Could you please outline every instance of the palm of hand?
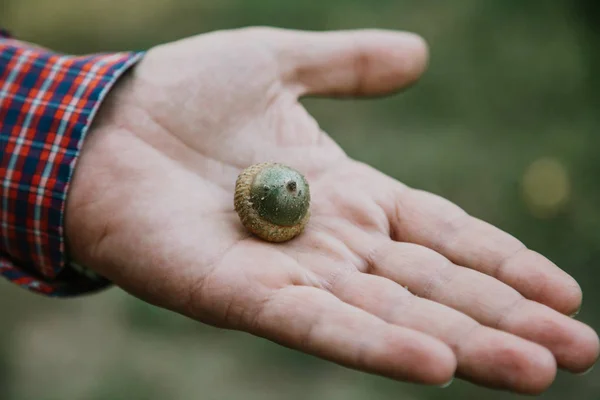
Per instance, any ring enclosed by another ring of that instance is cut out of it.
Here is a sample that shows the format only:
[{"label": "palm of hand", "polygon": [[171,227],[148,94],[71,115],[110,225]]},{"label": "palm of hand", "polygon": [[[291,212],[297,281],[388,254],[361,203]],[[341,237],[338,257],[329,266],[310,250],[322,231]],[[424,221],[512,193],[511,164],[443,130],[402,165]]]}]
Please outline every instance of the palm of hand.
[{"label": "palm of hand", "polygon": [[[306,112],[296,99],[303,94],[371,94],[406,85],[416,78],[424,67],[423,45],[409,36],[378,33],[300,34],[267,30],[219,32],[152,49],[132,74],[117,87],[101,111],[80,160],[68,204],[67,231],[75,257],[142,299],[214,325],[244,330],[348,366],[411,381],[442,384],[456,374],[479,383],[524,392],[540,392],[552,382],[557,365],[576,372],[586,369],[597,359],[597,336],[588,327],[559,313],[571,313],[579,307],[581,293],[573,280],[544,258],[524,248],[516,239],[466,214],[457,207],[436,196],[410,189],[373,169],[348,158]],[[245,232],[233,209],[233,189],[237,174],[248,165],[266,161],[285,162],[305,174],[312,188],[312,218],[303,235],[285,244],[269,244]]]}]

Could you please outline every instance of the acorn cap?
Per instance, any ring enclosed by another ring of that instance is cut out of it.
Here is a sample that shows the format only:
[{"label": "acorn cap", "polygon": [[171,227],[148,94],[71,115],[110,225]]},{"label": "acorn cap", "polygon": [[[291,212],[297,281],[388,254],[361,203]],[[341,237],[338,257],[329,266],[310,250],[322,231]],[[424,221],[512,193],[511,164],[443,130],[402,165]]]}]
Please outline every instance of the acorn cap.
[{"label": "acorn cap", "polygon": [[243,225],[251,232],[263,239],[272,242],[283,242],[293,238],[302,232],[310,217],[310,192],[308,183],[301,173],[285,165],[277,163],[261,163],[249,167],[240,173],[237,179],[234,200],[234,206]]}]

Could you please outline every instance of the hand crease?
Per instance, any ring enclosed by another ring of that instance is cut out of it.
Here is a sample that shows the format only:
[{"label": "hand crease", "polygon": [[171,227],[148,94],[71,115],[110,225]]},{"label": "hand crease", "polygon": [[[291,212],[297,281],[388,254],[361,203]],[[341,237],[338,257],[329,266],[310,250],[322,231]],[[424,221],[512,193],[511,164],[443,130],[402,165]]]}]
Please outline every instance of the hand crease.
[{"label": "hand crease", "polygon": [[314,340],[314,335],[316,330],[323,322],[325,312],[319,311],[321,312],[317,312],[317,318],[312,321],[312,322],[308,324],[308,327],[305,332],[301,335],[300,344],[301,348],[309,349]]},{"label": "hand crease", "polygon": [[367,274],[376,274],[379,269],[377,261],[382,248],[385,248],[386,244],[387,243],[383,243],[376,246],[370,250],[364,259],[365,263],[365,267],[363,272]]},{"label": "hand crease", "polygon": [[442,266],[432,275],[429,278],[425,284],[422,293],[422,297],[429,299],[433,299],[433,294],[438,291],[440,287],[446,286],[450,283],[455,276],[452,272],[454,267],[458,267],[450,261],[446,259],[446,263]]},{"label": "hand crease", "polygon": [[[241,165],[226,161],[217,159],[209,155],[205,152],[198,148],[195,148],[182,138],[179,135],[173,134],[161,120],[145,110],[140,107],[140,110],[144,111],[150,120],[156,125],[170,136],[190,150],[195,153],[197,153],[206,159],[215,162],[219,164],[236,168],[241,170],[247,167]],[[157,148],[142,138],[141,139],[145,142],[155,148]]]},{"label": "hand crease", "polygon": [[406,288],[406,292],[401,292],[404,293],[400,296],[396,296],[392,307],[386,307],[388,311],[387,312],[388,315],[384,318],[380,318],[385,321],[394,324],[397,320],[393,317],[403,310],[410,309],[414,304],[418,297],[418,296],[412,293]]},{"label": "hand crease", "polygon": [[339,268],[327,282],[326,290],[337,297],[339,297],[335,294],[337,291],[336,287],[340,285],[340,281],[348,280],[356,273],[358,273],[358,271],[350,269],[344,268]]},{"label": "hand crease", "polygon": [[469,342],[471,340],[471,336],[474,332],[482,327],[480,323],[474,320],[473,321],[473,326],[465,332],[461,332],[459,336],[453,339],[449,344],[452,349],[456,355],[457,360],[460,362],[460,356],[464,350],[464,344]]},{"label": "hand crease", "polygon": [[195,300],[199,299],[199,303],[202,304],[202,299],[207,280],[214,274],[219,265],[219,261],[238,244],[248,239],[250,235],[248,234],[239,240],[235,241],[229,246],[215,256],[204,266],[205,272],[198,279],[193,282],[189,289],[189,293],[188,298],[184,305],[184,309],[188,311],[192,316],[196,314],[194,311],[196,302]]},{"label": "hand crease", "polygon": [[402,197],[403,193],[407,192],[409,189],[408,187],[403,185],[400,193],[395,196],[398,200],[391,199],[393,202],[392,217],[389,221],[389,225],[388,230],[391,240],[396,241],[401,241],[401,235],[399,229],[401,219]]},{"label": "hand crease", "polygon": [[457,233],[461,231],[464,227],[472,221],[472,217],[464,210],[460,209],[460,214],[453,218],[447,221],[441,225],[446,228],[439,231],[438,238],[434,244],[435,250],[439,250],[440,252],[445,254],[450,253],[447,249],[452,248],[451,244],[456,238]]},{"label": "hand crease", "polygon": [[355,46],[356,48],[353,67],[354,68],[355,78],[353,93],[356,96],[360,96],[366,94],[366,89],[367,85],[366,78],[368,75],[367,73],[370,67],[370,59],[368,54],[363,50],[357,36],[357,40],[355,40]]},{"label": "hand crease", "polygon": [[261,332],[260,327],[262,323],[263,314],[269,305],[282,291],[286,290],[290,286],[284,286],[284,287],[277,289],[272,290],[265,298],[260,301],[256,308],[256,311],[248,323],[248,327],[250,332]]},{"label": "hand crease", "polygon": [[89,255],[92,260],[99,259],[100,259],[99,255],[101,252],[101,248],[104,242],[106,242],[106,241],[109,236],[108,221],[104,221],[103,225],[102,230],[98,238],[95,242],[95,245],[93,245]]},{"label": "hand crease", "polygon": [[501,276],[505,267],[508,262],[518,255],[524,251],[529,250],[525,245],[521,243],[521,244],[517,250],[505,256],[500,259],[495,267],[491,270],[489,274],[493,277],[497,279],[501,280],[500,276]]},{"label": "hand crease", "polygon": [[526,298],[519,294],[519,298],[506,307],[499,313],[499,317],[497,319],[493,324],[493,328],[501,330],[505,330],[502,327],[505,323],[510,314],[516,309],[518,305],[524,301],[528,301]]}]

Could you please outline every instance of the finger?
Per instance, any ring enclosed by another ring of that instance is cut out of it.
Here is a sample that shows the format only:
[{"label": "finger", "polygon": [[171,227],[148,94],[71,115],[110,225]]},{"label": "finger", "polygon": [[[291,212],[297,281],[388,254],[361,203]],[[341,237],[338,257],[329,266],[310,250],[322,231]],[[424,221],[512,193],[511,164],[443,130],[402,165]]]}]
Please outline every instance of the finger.
[{"label": "finger", "polygon": [[590,368],[598,358],[599,348],[598,336],[591,328],[548,307],[526,299],[511,287],[485,274],[453,264],[443,256],[430,249],[417,245],[390,241],[388,245],[381,247],[371,258],[371,273],[388,278],[404,286],[417,295],[451,307],[470,316],[482,324],[508,332],[546,347],[553,353],[559,366],[573,372],[581,372]]},{"label": "finger", "polygon": [[301,95],[307,94],[318,95],[345,96],[382,95],[404,88],[417,80],[426,68],[428,56],[426,43],[421,37],[411,33],[379,30],[363,30],[319,32],[279,30],[273,37],[277,38],[275,45],[285,81],[288,85],[299,89]]},{"label": "finger", "polygon": [[551,352],[539,345],[510,334],[486,327],[466,315],[446,306],[412,295],[408,290],[388,279],[378,276],[354,272],[337,280],[332,292],[342,300],[373,314],[388,322],[422,332],[440,339],[453,349],[458,363],[457,374],[476,383],[491,387],[501,388],[527,394],[542,393],[553,381],[556,374],[556,362]]},{"label": "finger", "polygon": [[393,213],[392,224],[397,240],[415,243],[428,247],[442,254],[455,263],[487,274],[513,287],[527,298],[547,305],[563,313],[570,315],[576,312],[581,304],[582,295],[580,287],[574,279],[543,256],[526,248],[523,244],[513,237],[487,223],[468,215],[457,206],[438,196],[418,190],[407,189],[402,193]]},{"label": "finger", "polygon": [[401,380],[429,384],[444,384],[452,379],[456,365],[456,361],[451,350],[439,340],[412,330],[392,325],[362,310],[342,302],[330,293],[314,288],[298,286],[290,286],[275,292],[263,306],[250,331],[273,341],[343,365],[352,368],[382,375]]}]

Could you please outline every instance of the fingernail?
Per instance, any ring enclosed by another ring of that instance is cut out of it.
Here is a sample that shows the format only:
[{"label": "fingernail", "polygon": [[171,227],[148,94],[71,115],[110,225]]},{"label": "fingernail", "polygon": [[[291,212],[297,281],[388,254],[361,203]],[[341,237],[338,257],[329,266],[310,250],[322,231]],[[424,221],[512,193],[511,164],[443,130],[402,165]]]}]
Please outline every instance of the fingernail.
[{"label": "fingernail", "polygon": [[580,303],[579,308],[569,317],[574,318],[580,313],[580,312],[582,308],[583,304],[583,294],[580,301]]},{"label": "fingernail", "polygon": [[576,374],[576,375],[581,376],[587,375],[588,374],[594,369],[595,365],[594,365],[585,371],[581,373]]},{"label": "fingernail", "polygon": [[448,387],[453,383],[454,379],[454,376],[451,380],[446,383],[439,386],[439,387],[443,389]]}]

